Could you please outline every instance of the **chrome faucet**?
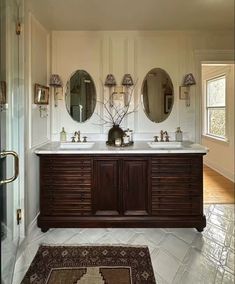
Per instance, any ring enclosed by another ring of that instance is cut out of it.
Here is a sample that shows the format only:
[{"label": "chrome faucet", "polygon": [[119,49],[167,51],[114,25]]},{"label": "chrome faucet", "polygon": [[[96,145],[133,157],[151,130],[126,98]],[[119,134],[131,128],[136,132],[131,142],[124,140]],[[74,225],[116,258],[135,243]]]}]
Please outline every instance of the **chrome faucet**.
[{"label": "chrome faucet", "polygon": [[165,133],[162,129],[160,132],[160,142],[164,142],[164,138],[163,140],[164,134]]}]

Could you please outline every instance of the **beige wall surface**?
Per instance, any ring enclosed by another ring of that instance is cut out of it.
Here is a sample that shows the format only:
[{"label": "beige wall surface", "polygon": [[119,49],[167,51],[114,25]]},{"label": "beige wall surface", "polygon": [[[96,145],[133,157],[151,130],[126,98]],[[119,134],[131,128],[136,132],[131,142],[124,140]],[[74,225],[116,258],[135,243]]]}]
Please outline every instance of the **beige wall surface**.
[{"label": "beige wall surface", "polygon": [[226,177],[235,182],[234,169],[234,107],[234,64],[226,66],[202,66],[202,85],[207,80],[214,77],[225,74],[227,80],[226,89],[226,125],[227,141],[222,141],[209,137],[204,134],[202,138],[202,144],[210,149],[209,153],[205,156],[204,161],[207,165],[216,170]]}]

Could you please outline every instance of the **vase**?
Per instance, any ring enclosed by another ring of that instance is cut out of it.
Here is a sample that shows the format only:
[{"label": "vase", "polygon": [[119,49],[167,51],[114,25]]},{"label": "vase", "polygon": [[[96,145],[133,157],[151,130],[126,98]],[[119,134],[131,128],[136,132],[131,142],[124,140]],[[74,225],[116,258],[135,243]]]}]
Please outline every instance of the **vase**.
[{"label": "vase", "polygon": [[124,134],[124,132],[120,127],[119,125],[113,125],[113,127],[109,130],[108,135],[108,139],[107,144],[110,145],[115,145],[115,139],[119,138],[122,139]]}]

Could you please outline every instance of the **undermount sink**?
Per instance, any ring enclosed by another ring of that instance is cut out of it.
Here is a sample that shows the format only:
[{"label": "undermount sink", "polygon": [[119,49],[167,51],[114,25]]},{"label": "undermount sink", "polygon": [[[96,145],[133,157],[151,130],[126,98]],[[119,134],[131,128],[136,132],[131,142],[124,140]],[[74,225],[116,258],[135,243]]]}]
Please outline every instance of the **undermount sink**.
[{"label": "undermount sink", "polygon": [[60,144],[60,148],[63,149],[88,149],[93,147],[95,143],[96,142],[61,142]]},{"label": "undermount sink", "polygon": [[171,142],[147,142],[147,143],[151,148],[166,149],[175,149],[182,148],[182,142],[179,142],[173,141]]}]

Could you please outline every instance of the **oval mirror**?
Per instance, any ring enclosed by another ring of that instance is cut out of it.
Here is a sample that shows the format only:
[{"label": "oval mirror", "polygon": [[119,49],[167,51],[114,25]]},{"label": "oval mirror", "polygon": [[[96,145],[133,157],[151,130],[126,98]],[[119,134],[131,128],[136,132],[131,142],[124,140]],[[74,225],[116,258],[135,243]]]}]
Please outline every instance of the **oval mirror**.
[{"label": "oval mirror", "polygon": [[95,85],[92,78],[86,71],[82,70],[76,70],[71,76],[67,83],[66,88],[65,98],[66,106],[68,112],[73,119],[78,122],[84,122],[89,119],[92,115],[95,109],[96,101],[96,92]]},{"label": "oval mirror", "polygon": [[174,96],[173,85],[170,77],[163,69],[159,68],[154,68],[148,72],[144,79],[142,86],[142,100],[143,106],[145,113],[150,120],[157,123],[164,121],[168,117],[171,112],[173,105],[174,100]]}]

